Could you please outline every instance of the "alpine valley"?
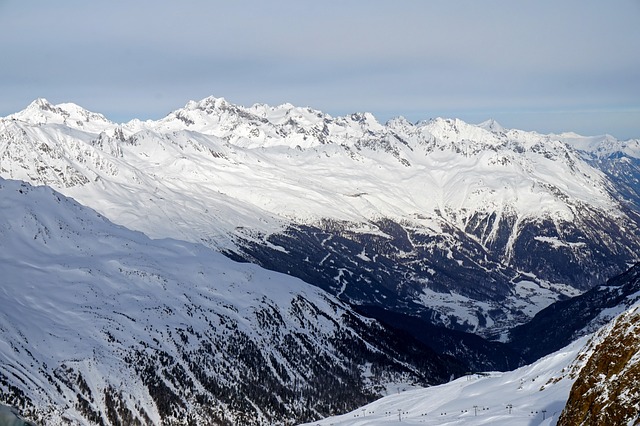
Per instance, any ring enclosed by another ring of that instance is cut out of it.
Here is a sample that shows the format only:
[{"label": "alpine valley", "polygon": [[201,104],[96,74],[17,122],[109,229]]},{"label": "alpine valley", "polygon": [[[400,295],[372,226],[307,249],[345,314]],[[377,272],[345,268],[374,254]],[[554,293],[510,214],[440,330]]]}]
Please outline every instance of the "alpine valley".
[{"label": "alpine valley", "polygon": [[[290,424],[347,412],[401,387],[441,384],[471,371],[511,370],[544,357],[597,329],[635,303],[637,266],[640,249],[640,140],[619,141],[610,136],[585,137],[571,133],[548,135],[503,128],[493,120],[474,126],[458,120],[439,118],[413,124],[400,117],[382,125],[368,112],[339,117],[291,105],[242,107],[212,97],[190,103],[159,120],[118,124],[73,104],[53,105],[40,98],[20,112],[0,119],[0,275],[2,279],[0,321],[0,403],[13,405],[41,424]],[[545,339],[543,329],[551,324],[555,334]]]}]

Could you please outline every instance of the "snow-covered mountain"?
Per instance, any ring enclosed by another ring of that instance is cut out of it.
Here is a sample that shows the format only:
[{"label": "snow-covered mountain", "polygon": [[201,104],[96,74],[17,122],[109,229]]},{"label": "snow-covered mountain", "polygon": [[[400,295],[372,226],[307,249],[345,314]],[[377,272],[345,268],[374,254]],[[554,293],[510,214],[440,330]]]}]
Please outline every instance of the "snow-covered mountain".
[{"label": "snow-covered mountain", "polygon": [[[0,176],[51,186],[93,208],[115,222],[157,238],[170,237],[210,245],[236,259],[247,260],[298,277],[352,303],[418,315],[427,321],[494,337],[504,336],[507,328],[524,321],[555,300],[580,293],[626,269],[640,251],[638,174],[636,141],[619,142],[567,135],[546,135],[505,129],[493,121],[473,126],[459,120],[437,119],[412,124],[401,118],[380,125],[368,112],[335,118],[316,110],[289,105],[240,107],[218,98],[207,98],[175,111],[160,120],[117,124],[72,104],[51,105],[43,99],[0,121]],[[629,164],[621,178],[597,159],[602,151]]]},{"label": "snow-covered mountain", "polygon": [[296,278],[265,270],[255,265],[237,263],[202,245],[169,239],[152,240],[142,234],[111,223],[106,218],[47,187],[35,187],[23,182],[0,179],[0,403],[16,407],[27,417],[41,425],[280,424],[309,420],[351,409],[402,385],[442,383],[463,373],[467,367],[449,357],[440,356],[413,339],[394,333],[375,321],[359,315],[338,299]]},{"label": "snow-covered mountain", "polygon": [[[369,426],[395,424],[524,426],[529,425],[618,425],[637,424],[640,417],[640,395],[639,376],[640,338],[638,332],[640,321],[640,290],[610,306],[610,312],[617,312],[613,319],[591,333],[575,340],[563,348],[528,365],[508,372],[491,372],[467,375],[445,384],[391,395],[342,415],[328,418],[312,423],[316,425]],[[620,287],[629,288],[637,277],[631,270],[615,279]]]},{"label": "snow-covered mountain", "polygon": [[640,210],[640,139],[620,141],[608,135],[589,138],[573,134],[561,134],[559,138],[580,151],[584,159],[595,167],[604,172],[615,187],[622,205],[629,206],[629,210],[637,214]]}]

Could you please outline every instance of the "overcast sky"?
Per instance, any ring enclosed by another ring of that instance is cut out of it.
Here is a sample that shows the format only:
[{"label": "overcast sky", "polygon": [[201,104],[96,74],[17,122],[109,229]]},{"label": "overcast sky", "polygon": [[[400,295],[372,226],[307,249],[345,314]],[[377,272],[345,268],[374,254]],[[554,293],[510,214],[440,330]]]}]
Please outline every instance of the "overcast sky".
[{"label": "overcast sky", "polygon": [[309,106],[335,116],[370,111],[382,122],[400,114],[412,122],[442,116],[477,123],[493,117],[505,127],[548,132],[574,131],[587,135],[608,133],[620,138],[640,138],[640,0],[384,0],[258,0],[50,1],[0,0],[0,117],[23,109],[33,100],[41,96],[53,103],[73,102],[118,122],[139,119],[157,119],[193,100],[213,95],[244,106],[260,103]]}]

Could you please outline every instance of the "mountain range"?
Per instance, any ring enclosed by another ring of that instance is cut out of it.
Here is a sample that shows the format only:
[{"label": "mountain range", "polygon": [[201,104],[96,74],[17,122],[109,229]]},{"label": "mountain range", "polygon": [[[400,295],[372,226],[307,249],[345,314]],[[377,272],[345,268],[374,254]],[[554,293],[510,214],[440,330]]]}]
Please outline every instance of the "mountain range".
[{"label": "mountain range", "polygon": [[574,296],[627,269],[638,257],[640,242],[638,206],[640,202],[640,141],[618,141],[608,136],[589,138],[573,134],[549,135],[505,129],[491,120],[476,126],[457,120],[439,118],[412,124],[400,117],[382,125],[368,112],[335,118],[316,110],[291,105],[242,107],[212,97],[190,103],[159,120],[118,124],[73,104],[52,105],[40,98],[20,112],[2,119],[0,127],[0,176],[51,187],[100,212],[114,222],[157,238],[173,238],[208,245],[234,258],[299,277],[354,305],[372,305],[425,318],[428,322],[504,340],[510,327],[524,322],[553,301]]},{"label": "mountain range", "polygon": [[505,129],[493,120],[475,126],[458,120],[438,118],[412,124],[400,117],[382,125],[368,112],[339,117],[291,105],[242,107],[212,97],[192,102],[161,119],[118,124],[73,104],[53,105],[40,98],[20,112],[0,119],[1,271],[5,278],[0,327],[4,346],[0,353],[0,402],[19,407],[29,418],[51,424],[203,424],[282,424],[312,420],[350,410],[401,387],[438,384],[474,371],[509,370],[541,358],[598,329],[635,302],[640,231],[640,140],[619,141],[609,136],[549,135]]}]

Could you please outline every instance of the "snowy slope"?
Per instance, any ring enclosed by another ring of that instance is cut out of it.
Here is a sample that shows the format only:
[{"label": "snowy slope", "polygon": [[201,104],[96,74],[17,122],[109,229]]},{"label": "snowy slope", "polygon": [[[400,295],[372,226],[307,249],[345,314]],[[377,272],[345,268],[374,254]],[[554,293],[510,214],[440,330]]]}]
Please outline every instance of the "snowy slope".
[{"label": "snowy slope", "polygon": [[[538,217],[541,213],[560,218],[572,218],[575,212],[548,187],[556,187],[570,200],[616,212],[602,175],[580,161],[560,140],[538,134],[515,131],[497,134],[458,120],[437,119],[413,125],[399,118],[383,127],[369,113],[335,118],[314,110],[286,105],[271,107],[261,105],[245,108],[228,104],[224,99],[209,98],[192,103],[157,122],[133,121],[123,125],[108,122],[104,117],[71,104],[52,105],[40,98],[23,111],[3,119],[3,172],[7,177],[37,180],[62,187],[67,170],[59,169],[60,182],[38,170],[39,164],[51,159],[66,160],[73,169],[91,180],[104,179],[122,184],[135,176],[116,176],[127,168],[151,178],[177,180],[178,175],[185,179],[185,192],[192,198],[197,198],[187,183],[207,184],[231,196],[281,216],[294,216],[297,220],[329,218],[362,221],[374,216],[410,218],[412,214],[437,210],[461,226],[472,212],[512,209],[520,215]],[[27,154],[27,147],[36,149],[18,165],[12,164],[18,149]],[[101,188],[88,188],[81,192],[87,197]],[[482,237],[490,242],[493,229]]]},{"label": "snowy slope", "polygon": [[564,407],[576,374],[585,362],[578,358],[587,340],[586,336],[566,348],[546,357],[531,365],[509,372],[493,372],[468,375],[443,385],[408,391],[385,397],[350,413],[310,423],[316,425],[341,425],[345,426],[411,424],[438,425],[484,425],[501,426],[555,425]]},{"label": "snowy slope", "polygon": [[327,418],[308,425],[341,425],[345,426],[406,424],[445,425],[478,425],[507,426],[528,425],[625,424],[636,424],[640,411],[640,393],[637,380],[640,348],[637,332],[640,305],[636,302],[596,332],[578,339],[562,349],[531,364],[509,372],[493,372],[467,375],[445,384],[391,395],[343,415]]},{"label": "snowy slope", "polygon": [[[573,202],[580,202],[615,213],[615,206],[607,192],[602,175],[578,160],[560,141],[538,135],[517,132],[506,138],[457,120],[438,119],[413,125],[399,118],[382,127],[370,114],[358,114],[334,119],[317,111],[285,105],[278,107],[257,106],[246,108],[230,105],[222,99],[208,98],[200,102],[193,102],[157,122],[132,122],[122,125],[108,122],[101,115],[85,111],[73,104],[52,105],[40,98],[24,110],[3,120],[2,172],[5,177],[28,179],[64,189],[82,184],[89,187],[71,191],[85,202],[98,195],[108,199],[104,203],[117,203],[102,187],[111,184],[128,185],[160,198],[165,185],[175,190],[174,200],[182,202],[179,195],[215,205],[225,200],[218,192],[280,216],[304,220],[327,218],[365,222],[376,216],[420,220],[414,216],[435,211],[462,227],[472,213],[481,211],[512,210],[525,217],[548,214],[558,219],[571,219],[575,213],[552,189],[556,187]],[[171,231],[147,224],[145,231],[153,235]],[[496,237],[494,227],[481,236],[485,243]],[[152,211],[157,209],[139,194],[136,199]],[[179,212],[197,216],[188,204]],[[119,222],[125,222],[131,212],[123,211]],[[435,228],[439,224],[431,218],[425,224]],[[264,230],[246,219],[244,225]]]},{"label": "snowy slope", "polygon": [[[113,221],[156,238],[168,237],[203,243],[240,258],[302,278],[352,303],[385,306],[392,310],[409,311],[450,327],[497,336],[513,324],[521,323],[558,298],[577,294],[624,270],[640,250],[639,215],[623,201],[611,175],[600,170],[567,144],[568,137],[504,129],[495,122],[474,126],[458,120],[438,119],[412,124],[399,117],[382,126],[367,112],[336,118],[315,110],[291,105],[242,107],[212,97],[190,103],[160,120],[117,124],[72,104],[52,105],[40,98],[23,111],[0,120],[0,176],[51,186],[100,212]],[[631,180],[639,169],[629,170]]]},{"label": "snowy slope", "polygon": [[563,133],[555,136],[564,142],[582,152],[596,157],[603,158],[621,154],[636,159],[640,158],[640,139],[634,139],[623,141],[618,140],[610,135],[593,136],[589,137],[584,136],[573,133]]},{"label": "snowy slope", "polygon": [[636,213],[640,211],[640,139],[635,139],[624,141],[620,141],[608,135],[597,137],[586,137],[573,134],[563,134],[558,136],[569,145],[578,149],[587,162],[605,173],[616,189],[622,205],[627,206],[630,211]]},{"label": "snowy slope", "polygon": [[361,317],[337,299],[297,279],[248,264],[239,264],[204,246],[176,240],[152,240],[142,234],[113,224],[95,211],[82,206],[47,187],[34,187],[23,182],[0,179],[0,403],[18,407],[26,416],[43,424],[210,424],[280,424],[314,418],[350,409],[401,383],[437,383],[459,374],[463,367],[449,359],[443,359],[417,343],[394,335],[375,322]]}]

